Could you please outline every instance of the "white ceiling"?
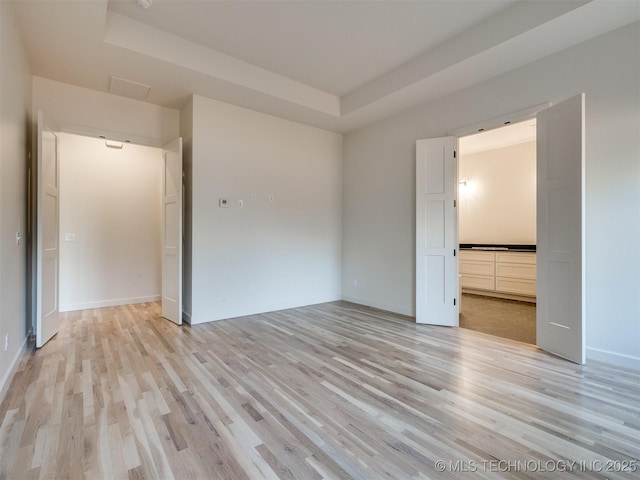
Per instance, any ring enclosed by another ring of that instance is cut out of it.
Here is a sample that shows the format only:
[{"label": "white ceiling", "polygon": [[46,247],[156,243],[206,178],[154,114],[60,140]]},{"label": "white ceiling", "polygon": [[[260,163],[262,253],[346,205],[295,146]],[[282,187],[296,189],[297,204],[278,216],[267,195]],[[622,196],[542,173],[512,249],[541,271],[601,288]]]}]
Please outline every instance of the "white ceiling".
[{"label": "white ceiling", "polygon": [[145,10],[138,7],[134,1],[122,0],[109,0],[109,10],[258,66],[335,95],[343,95],[384,74],[495,14],[516,3],[516,0],[403,2],[396,1],[362,2],[303,1],[293,2],[258,1],[208,2],[154,1],[152,8]]},{"label": "white ceiling", "polygon": [[149,10],[140,9],[134,0],[18,0],[15,7],[34,75],[106,92],[112,76],[151,86],[146,101],[179,109],[193,93],[339,132],[349,131],[422,102],[435,99],[640,19],[640,0],[573,0],[563,1],[513,0],[337,1],[155,0]]},{"label": "white ceiling", "polygon": [[493,149],[500,148],[536,140],[536,119],[534,119],[512,124],[487,131],[459,138],[459,147],[460,155],[468,155]]}]

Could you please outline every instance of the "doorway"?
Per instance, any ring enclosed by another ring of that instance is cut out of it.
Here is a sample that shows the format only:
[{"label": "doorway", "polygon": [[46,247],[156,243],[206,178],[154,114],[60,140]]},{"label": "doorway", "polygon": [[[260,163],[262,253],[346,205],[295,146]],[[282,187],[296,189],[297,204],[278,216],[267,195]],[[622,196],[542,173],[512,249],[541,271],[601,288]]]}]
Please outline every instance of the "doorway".
[{"label": "doorway", "polygon": [[59,133],[60,177],[60,256],[59,303],[61,312],[156,301],[161,300],[162,224],[162,148],[113,141],[68,133]]},{"label": "doorway", "polygon": [[459,260],[460,298],[460,327],[536,345],[536,119],[527,120],[459,138],[458,189]]},{"label": "doorway", "polygon": [[505,122],[495,119],[478,128],[465,127],[454,136],[416,140],[416,323],[458,327],[459,321],[458,236],[457,202],[458,198],[457,151],[458,137],[536,116],[536,299],[536,344],[542,349],[581,364],[585,362],[585,308],[584,241],[585,235],[584,210],[585,94],[580,94],[555,104],[539,106],[508,116]]},{"label": "doorway", "polygon": [[[63,242],[74,243],[79,240],[74,231],[66,231],[62,236],[60,228],[60,198],[64,196],[60,176],[61,137],[74,131],[63,132],[54,121],[39,110],[34,144],[37,155],[32,167],[34,173],[31,177],[33,184],[29,214],[33,224],[30,243],[32,259],[29,283],[32,287],[30,302],[37,348],[41,347],[58,332],[60,324],[60,246]],[[178,325],[182,325],[182,252],[183,206],[182,139],[178,137],[160,149],[160,182],[155,183],[161,193],[159,202],[161,233],[157,242],[160,246],[162,316]],[[102,259],[107,259],[102,270],[90,272],[87,278],[102,283],[101,273],[109,272],[113,265],[111,246],[123,243],[123,239],[135,238],[140,226],[140,218],[125,228],[110,229],[101,225],[96,216],[89,215],[88,223],[102,226],[102,234],[98,236],[99,253]],[[115,204],[124,197],[124,203],[120,207],[107,209],[110,215],[118,217],[137,210],[138,204],[128,197],[122,186],[132,180],[136,186],[134,191],[144,184],[146,175],[128,175],[120,171],[99,200],[103,205]],[[137,297],[121,297],[101,300],[84,308],[132,303]],[[103,180],[95,175],[82,175],[74,180],[91,191]],[[129,141],[110,141],[100,135],[100,140],[106,148],[122,150]],[[88,209],[81,197],[72,203],[72,208]],[[140,280],[143,275],[134,273],[133,281]],[[128,252],[128,259],[136,259],[135,253]],[[76,141],[87,137],[73,136]]]}]

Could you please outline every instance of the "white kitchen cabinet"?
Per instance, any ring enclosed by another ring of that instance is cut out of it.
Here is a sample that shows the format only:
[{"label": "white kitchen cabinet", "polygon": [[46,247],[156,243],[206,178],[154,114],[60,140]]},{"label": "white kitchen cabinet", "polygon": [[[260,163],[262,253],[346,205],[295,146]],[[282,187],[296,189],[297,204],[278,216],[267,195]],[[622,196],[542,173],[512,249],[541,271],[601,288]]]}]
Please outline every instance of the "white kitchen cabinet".
[{"label": "white kitchen cabinet", "polygon": [[491,291],[495,290],[495,252],[462,250],[460,253],[460,266],[461,284],[463,289],[474,289]]},{"label": "white kitchen cabinet", "polygon": [[536,254],[532,252],[517,252],[461,250],[460,255],[460,275],[463,292],[535,302],[536,290]]}]

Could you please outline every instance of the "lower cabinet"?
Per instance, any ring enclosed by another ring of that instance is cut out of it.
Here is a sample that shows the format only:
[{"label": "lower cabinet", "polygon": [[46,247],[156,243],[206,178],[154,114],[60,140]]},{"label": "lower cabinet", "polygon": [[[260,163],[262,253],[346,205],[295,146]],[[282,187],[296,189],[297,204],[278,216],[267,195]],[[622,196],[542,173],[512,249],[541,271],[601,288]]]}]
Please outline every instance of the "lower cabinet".
[{"label": "lower cabinet", "polygon": [[460,269],[461,287],[465,292],[512,298],[535,302],[536,288],[536,254],[532,252],[505,252],[462,250],[460,254]]}]

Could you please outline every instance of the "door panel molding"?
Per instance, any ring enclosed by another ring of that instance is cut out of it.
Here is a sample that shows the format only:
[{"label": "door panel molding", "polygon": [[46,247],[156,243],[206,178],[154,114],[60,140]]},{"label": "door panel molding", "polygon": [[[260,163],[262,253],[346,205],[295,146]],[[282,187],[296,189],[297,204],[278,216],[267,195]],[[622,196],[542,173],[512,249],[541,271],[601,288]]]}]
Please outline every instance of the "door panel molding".
[{"label": "door panel molding", "polygon": [[457,199],[457,160],[455,154],[457,141],[454,136],[416,141],[416,322],[438,325],[458,326],[459,299],[458,294],[458,258],[456,254],[458,249],[457,218],[455,203]]},{"label": "door panel molding", "polygon": [[585,280],[583,267],[585,254],[584,243],[584,151],[584,108],[585,96],[581,94],[539,112],[537,119],[537,259],[537,343],[540,348],[580,364],[585,363]]}]

